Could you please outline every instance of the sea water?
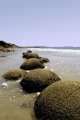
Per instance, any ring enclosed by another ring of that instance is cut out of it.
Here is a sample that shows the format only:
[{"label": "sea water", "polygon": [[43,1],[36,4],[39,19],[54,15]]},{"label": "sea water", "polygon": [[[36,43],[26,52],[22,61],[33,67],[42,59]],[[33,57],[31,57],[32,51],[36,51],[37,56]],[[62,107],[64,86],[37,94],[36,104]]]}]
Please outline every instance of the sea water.
[{"label": "sea water", "polygon": [[34,52],[38,53],[40,57],[44,57],[49,58],[50,62],[46,63],[45,64],[45,69],[48,69],[54,72],[60,76],[62,80],[76,80],[80,81],[80,51],[78,48],[77,50],[73,49],[58,49],[40,48],[22,48],[24,49],[19,49],[13,52],[10,52],[6,53],[0,52],[0,120],[31,120],[35,119],[34,117],[33,108],[36,97],[40,94],[38,93],[30,93],[30,94],[23,91],[20,85],[20,80],[16,81],[6,81],[2,76],[4,73],[11,69],[18,68],[20,68],[21,64],[26,60],[23,58],[22,57],[22,53],[28,51],[26,50],[31,50]]}]

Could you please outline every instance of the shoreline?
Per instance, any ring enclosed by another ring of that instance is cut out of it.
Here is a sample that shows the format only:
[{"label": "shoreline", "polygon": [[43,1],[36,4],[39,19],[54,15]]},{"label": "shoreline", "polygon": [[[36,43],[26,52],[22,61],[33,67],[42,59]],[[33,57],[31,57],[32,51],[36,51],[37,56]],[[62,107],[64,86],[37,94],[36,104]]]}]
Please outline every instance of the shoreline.
[{"label": "shoreline", "polygon": [[[24,119],[24,120],[28,119],[29,120],[36,120],[32,110],[33,108],[34,102],[37,96],[37,94],[29,94],[24,92],[19,85],[19,81],[15,82],[7,81],[1,77],[0,76],[1,81],[0,82],[1,85],[0,86],[1,104],[0,102],[1,108],[1,114],[0,116],[1,120],[12,120],[16,118],[18,120]],[[80,76],[80,69],[79,67],[80,63],[80,59],[79,55],[76,55],[76,57],[73,53],[73,56],[69,56],[72,55],[71,52],[69,54],[65,54],[60,52],[48,52],[50,51],[45,52],[45,50],[39,51],[36,49],[28,49],[31,50],[38,53],[40,56],[44,57],[48,57],[50,59],[50,63],[45,63],[46,69],[52,70],[60,76],[61,76],[61,79],[65,80],[66,78],[67,82],[69,80],[79,80]],[[26,51],[27,49],[25,48],[15,48],[15,51],[13,52],[3,52],[3,54],[1,54],[6,56],[6,57],[3,56],[0,60],[0,67],[1,71],[0,74],[2,77],[2,74],[11,69],[15,68],[19,68],[22,63],[26,60],[21,57],[22,53]],[[9,86],[5,86],[5,82],[7,85]],[[9,56],[8,58],[7,56],[8,54]],[[4,105],[5,102],[5,107]],[[4,113],[4,118],[3,116]]]}]

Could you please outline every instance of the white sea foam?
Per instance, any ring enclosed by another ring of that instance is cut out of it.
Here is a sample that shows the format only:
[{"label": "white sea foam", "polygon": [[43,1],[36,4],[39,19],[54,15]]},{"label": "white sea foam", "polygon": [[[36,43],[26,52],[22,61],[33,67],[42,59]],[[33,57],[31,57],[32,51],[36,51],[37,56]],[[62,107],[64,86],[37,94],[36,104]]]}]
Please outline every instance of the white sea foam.
[{"label": "white sea foam", "polygon": [[37,92],[37,95],[40,95],[40,92]]},{"label": "white sea foam", "polygon": [[29,73],[30,71],[29,70],[25,71]]},{"label": "white sea foam", "polygon": [[15,82],[20,82],[22,80],[18,80]]},{"label": "white sea foam", "polygon": [[5,82],[3,83],[2,84],[3,87],[7,87],[9,85]]},{"label": "white sea foam", "polygon": [[49,67],[45,66],[45,70],[46,69]]},{"label": "white sea foam", "polygon": [[53,72],[54,71],[53,68],[49,69]]},{"label": "white sea foam", "polygon": [[42,51],[47,52],[48,51],[53,52],[57,52],[70,53],[80,54],[80,50],[79,49],[75,50],[77,49],[58,49],[46,48],[30,48],[30,50],[35,51]]}]

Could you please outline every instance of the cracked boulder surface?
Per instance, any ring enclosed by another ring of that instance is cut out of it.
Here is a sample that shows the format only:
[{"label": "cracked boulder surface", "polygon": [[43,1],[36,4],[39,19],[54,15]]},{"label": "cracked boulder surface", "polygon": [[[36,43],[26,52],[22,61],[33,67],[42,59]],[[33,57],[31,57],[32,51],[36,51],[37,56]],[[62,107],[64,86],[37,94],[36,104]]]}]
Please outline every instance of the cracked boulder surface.
[{"label": "cracked boulder surface", "polygon": [[49,70],[41,69],[36,69],[31,71],[27,74],[26,75],[23,79],[22,79],[20,83],[23,89],[27,91],[28,92],[40,92],[41,91],[48,86],[53,83],[57,81],[61,80],[58,75],[53,72]]},{"label": "cracked boulder surface", "polygon": [[53,84],[52,84],[42,91],[40,95],[37,98],[35,102],[34,107],[35,114],[38,120],[80,120],[80,82],[78,81],[66,81],[62,80],[57,82]]}]

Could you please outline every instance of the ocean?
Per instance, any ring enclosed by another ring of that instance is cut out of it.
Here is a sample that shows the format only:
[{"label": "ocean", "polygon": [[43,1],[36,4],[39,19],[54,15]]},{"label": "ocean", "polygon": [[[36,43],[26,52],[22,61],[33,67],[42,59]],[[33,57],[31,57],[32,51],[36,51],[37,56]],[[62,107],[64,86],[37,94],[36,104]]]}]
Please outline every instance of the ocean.
[{"label": "ocean", "polygon": [[62,80],[76,80],[80,81],[80,49],[60,49],[42,48],[22,48],[17,50],[13,52],[8,52],[6,53],[0,52],[0,120],[31,120],[35,119],[33,111],[33,108],[35,100],[38,95],[38,93],[27,93],[23,91],[19,83],[20,81],[21,80],[15,81],[6,81],[2,76],[4,73],[11,69],[16,68],[20,68],[21,64],[26,60],[23,58],[22,57],[22,53],[28,51],[26,50],[31,50],[39,54],[39,56],[49,58],[50,62],[46,63],[45,64],[45,69],[48,69],[54,72],[60,76]]}]

